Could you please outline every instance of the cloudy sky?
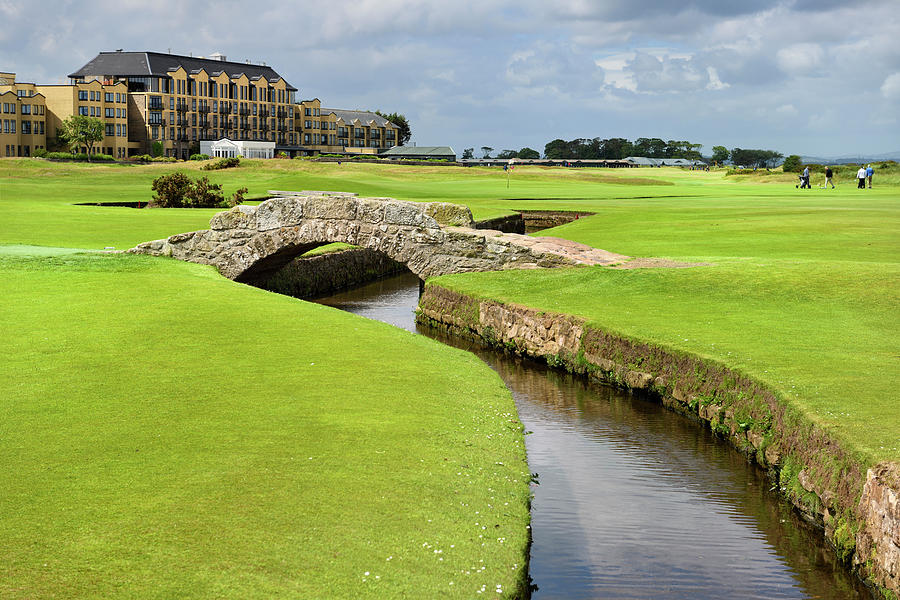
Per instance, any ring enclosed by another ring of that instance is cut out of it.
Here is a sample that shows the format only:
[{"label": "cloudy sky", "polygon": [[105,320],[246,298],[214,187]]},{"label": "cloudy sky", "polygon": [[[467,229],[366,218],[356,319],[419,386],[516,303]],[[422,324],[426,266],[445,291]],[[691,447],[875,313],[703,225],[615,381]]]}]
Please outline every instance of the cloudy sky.
[{"label": "cloudy sky", "polygon": [[703,143],[707,155],[713,146],[777,149],[785,154],[840,156],[900,151],[900,1],[896,0],[476,0],[383,0],[264,2],[241,0],[0,0],[0,70],[13,70],[23,82],[59,83],[102,50],[151,50],[197,56],[220,52],[235,61],[266,62],[300,90],[299,98],[319,97],[325,107],[398,111],[409,117],[417,145],[451,145],[459,152],[466,147],[521,148],[527,146],[541,151],[552,138],[658,137]]}]

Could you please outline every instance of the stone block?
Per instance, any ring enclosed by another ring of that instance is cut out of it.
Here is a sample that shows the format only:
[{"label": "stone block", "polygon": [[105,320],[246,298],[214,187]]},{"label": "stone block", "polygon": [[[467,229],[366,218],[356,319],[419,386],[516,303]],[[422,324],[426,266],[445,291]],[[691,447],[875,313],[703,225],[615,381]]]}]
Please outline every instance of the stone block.
[{"label": "stone block", "polygon": [[266,231],[287,226],[293,226],[301,223],[304,216],[304,199],[296,197],[294,198],[278,198],[266,201],[260,204],[256,211],[257,227],[258,231]]},{"label": "stone block", "polygon": [[322,198],[310,198],[306,201],[305,214],[306,218],[355,220],[357,217],[357,208],[358,202],[355,198],[339,197],[324,197]]},{"label": "stone block", "polygon": [[442,225],[447,225],[474,228],[475,224],[470,210],[467,206],[441,202],[434,202],[426,204],[425,214],[433,219],[438,223]]},{"label": "stone block", "polygon": [[633,389],[645,389],[649,388],[650,384],[653,380],[652,374],[634,371],[628,371],[625,376],[625,381],[628,386]]},{"label": "stone block", "polygon": [[385,203],[379,200],[364,198],[357,201],[357,219],[364,223],[377,224],[382,222],[384,218],[384,211]]},{"label": "stone block", "polygon": [[257,207],[251,206],[238,205],[227,211],[220,212],[214,215],[210,221],[210,229],[217,231],[235,229],[257,229],[257,224],[256,217]]},{"label": "stone block", "polygon": [[391,202],[384,205],[384,220],[388,223],[409,226],[421,226],[424,222],[424,216],[422,212],[422,206],[409,203]]}]

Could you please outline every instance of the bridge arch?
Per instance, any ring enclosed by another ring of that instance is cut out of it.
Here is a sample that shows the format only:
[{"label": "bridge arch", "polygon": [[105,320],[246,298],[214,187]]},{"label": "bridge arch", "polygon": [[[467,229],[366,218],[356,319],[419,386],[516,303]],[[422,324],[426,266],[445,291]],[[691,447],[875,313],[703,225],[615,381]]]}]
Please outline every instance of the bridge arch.
[{"label": "bridge arch", "polygon": [[377,251],[406,266],[422,280],[442,274],[506,269],[569,266],[581,264],[610,264],[624,261],[626,257],[565,240],[531,237],[488,230],[476,230],[468,207],[453,204],[404,202],[386,198],[360,198],[349,196],[285,195],[264,202],[257,206],[240,206],[217,214],[210,220],[210,229],[180,234],[138,245],[130,252],[169,256],[188,261],[215,265],[224,276],[237,281],[251,282],[265,278],[309,250],[328,243],[341,242]]}]

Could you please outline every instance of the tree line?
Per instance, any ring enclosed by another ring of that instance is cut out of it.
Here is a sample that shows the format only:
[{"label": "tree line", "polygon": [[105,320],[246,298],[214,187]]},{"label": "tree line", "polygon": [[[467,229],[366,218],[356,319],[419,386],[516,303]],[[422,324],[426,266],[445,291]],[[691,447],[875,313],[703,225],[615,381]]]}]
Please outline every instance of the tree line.
[{"label": "tree line", "polygon": [[698,160],[702,158],[700,151],[702,144],[695,144],[685,140],[671,140],[665,141],[659,138],[638,138],[633,141],[623,138],[598,138],[580,138],[568,141],[557,139],[547,143],[544,150],[545,157],[549,159],[620,159],[632,156],[639,156],[651,158],[682,158],[692,160]]},{"label": "tree line", "polygon": [[[544,159],[621,159],[631,156],[663,159],[668,158],[681,158],[691,160],[704,160],[700,150],[703,146],[686,140],[664,140],[660,138],[638,138],[633,141],[623,138],[603,138],[596,137],[570,140],[556,139],[546,144],[544,150]],[[713,146],[712,151],[711,162],[721,164],[730,160],[736,165],[751,167],[775,167],[783,157],[782,153],[772,150],[734,148],[730,150],[723,146]],[[483,158],[508,159],[512,158],[537,159],[541,157],[539,151],[526,147],[518,151],[506,149],[501,151],[495,156],[490,156],[494,149],[484,145],[481,149]],[[461,159],[475,159],[474,148],[464,148]]]}]

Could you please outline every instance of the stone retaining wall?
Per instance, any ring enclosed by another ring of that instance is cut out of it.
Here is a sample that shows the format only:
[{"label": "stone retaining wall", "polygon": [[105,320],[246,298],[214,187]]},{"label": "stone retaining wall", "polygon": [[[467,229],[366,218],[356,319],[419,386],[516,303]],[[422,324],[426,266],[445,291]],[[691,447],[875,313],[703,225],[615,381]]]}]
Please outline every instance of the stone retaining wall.
[{"label": "stone retaining wall", "polygon": [[839,555],[865,579],[894,594],[900,593],[900,465],[885,462],[868,470],[825,431],[778,398],[777,394],[759,381],[716,362],[600,330],[575,317],[538,311],[530,308],[473,298],[430,283],[420,298],[418,320],[461,336],[475,339],[622,387],[643,390],[674,410],[707,423],[713,431],[769,470],[784,496],[810,520],[821,526],[825,536]]}]

